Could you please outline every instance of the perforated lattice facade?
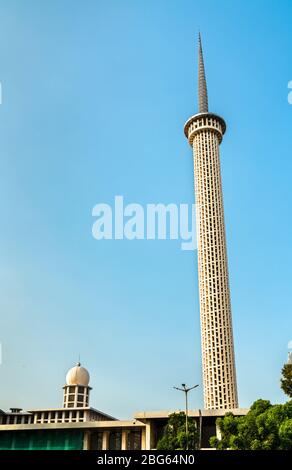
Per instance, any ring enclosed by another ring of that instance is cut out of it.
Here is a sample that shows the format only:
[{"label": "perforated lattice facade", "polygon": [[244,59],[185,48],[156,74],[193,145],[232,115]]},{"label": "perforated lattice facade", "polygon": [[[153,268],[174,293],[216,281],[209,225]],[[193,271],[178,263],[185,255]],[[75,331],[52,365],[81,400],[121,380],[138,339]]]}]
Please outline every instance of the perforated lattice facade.
[{"label": "perforated lattice facade", "polygon": [[204,404],[206,409],[219,409],[234,408],[238,406],[232,325],[225,229],[219,151],[219,147],[225,128],[225,124],[222,118],[210,113],[201,113],[189,119],[185,127],[185,132],[193,149],[197,231],[198,253],[198,269],[200,304],[201,336],[204,395]]}]

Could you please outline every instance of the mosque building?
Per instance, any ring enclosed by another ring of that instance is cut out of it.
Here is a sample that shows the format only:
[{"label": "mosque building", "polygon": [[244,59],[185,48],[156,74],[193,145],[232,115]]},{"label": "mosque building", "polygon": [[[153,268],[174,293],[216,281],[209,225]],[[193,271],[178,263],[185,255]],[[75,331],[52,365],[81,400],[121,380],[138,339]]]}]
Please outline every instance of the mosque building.
[{"label": "mosque building", "polygon": [[[155,449],[157,442],[161,436],[169,415],[178,410],[158,411],[149,412],[145,411],[135,413],[132,420],[120,420],[94,408],[90,407],[90,374],[79,362],[68,371],[63,389],[63,403],[61,408],[52,408],[36,409],[24,411],[19,408],[11,408],[9,412],[0,411],[0,450],[8,449],[13,450],[29,449],[34,450],[145,450]],[[224,410],[189,410],[189,417],[195,419],[202,432],[201,442],[204,449],[210,447],[209,438],[217,433],[215,421],[217,417],[224,416]],[[232,411],[237,415],[246,415],[247,409],[237,409]]]}]

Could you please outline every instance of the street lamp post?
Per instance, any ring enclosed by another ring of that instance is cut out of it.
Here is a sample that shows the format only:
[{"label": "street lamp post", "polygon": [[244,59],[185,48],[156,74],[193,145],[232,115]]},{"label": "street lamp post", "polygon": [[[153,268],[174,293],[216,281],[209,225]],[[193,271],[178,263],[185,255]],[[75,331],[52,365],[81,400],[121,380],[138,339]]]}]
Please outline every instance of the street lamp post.
[{"label": "street lamp post", "polygon": [[186,384],[182,384],[182,388],[177,387],[173,387],[177,390],[181,391],[185,393],[185,405],[186,413],[185,411],[186,417],[186,426],[185,424],[186,430],[186,450],[190,449],[189,448],[188,423],[188,392],[193,389],[199,386],[199,384],[196,385],[192,387],[187,387]]}]

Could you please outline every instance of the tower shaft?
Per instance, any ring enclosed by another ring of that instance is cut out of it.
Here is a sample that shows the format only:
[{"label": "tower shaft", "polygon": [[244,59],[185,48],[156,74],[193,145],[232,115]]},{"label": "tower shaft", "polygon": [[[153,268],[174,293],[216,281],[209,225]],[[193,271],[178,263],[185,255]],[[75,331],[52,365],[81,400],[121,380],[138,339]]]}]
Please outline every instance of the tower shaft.
[{"label": "tower shaft", "polygon": [[[207,111],[200,113],[190,118],[185,125],[185,133],[193,149],[197,232],[198,254],[198,269],[200,308],[202,360],[204,399],[204,405],[206,409],[232,409],[238,406],[232,323],[228,267],[223,202],[219,148],[226,126],[224,120],[220,117]],[[201,44],[199,44],[199,53],[203,62]],[[206,89],[205,76],[203,89]],[[199,82],[199,98],[201,88]]]}]

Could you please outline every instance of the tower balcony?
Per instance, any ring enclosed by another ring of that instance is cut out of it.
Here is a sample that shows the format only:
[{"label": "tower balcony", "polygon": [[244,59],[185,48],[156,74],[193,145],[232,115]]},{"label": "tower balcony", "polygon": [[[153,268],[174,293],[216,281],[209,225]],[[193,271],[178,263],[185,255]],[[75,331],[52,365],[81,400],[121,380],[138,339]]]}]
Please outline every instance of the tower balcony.
[{"label": "tower balcony", "polygon": [[219,143],[221,143],[224,134],[226,130],[226,124],[224,120],[219,116],[215,114],[207,112],[208,113],[200,113],[190,117],[184,126],[184,132],[191,146],[192,146],[195,135],[201,132],[206,131],[211,131],[217,134],[219,139]]}]

